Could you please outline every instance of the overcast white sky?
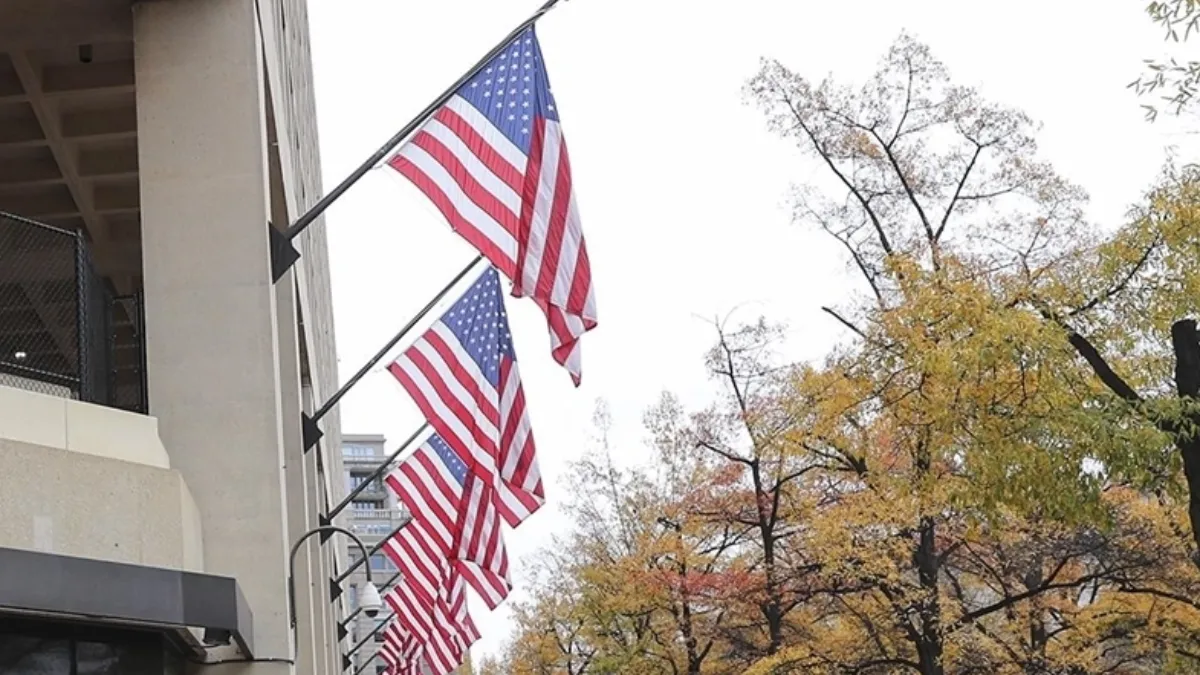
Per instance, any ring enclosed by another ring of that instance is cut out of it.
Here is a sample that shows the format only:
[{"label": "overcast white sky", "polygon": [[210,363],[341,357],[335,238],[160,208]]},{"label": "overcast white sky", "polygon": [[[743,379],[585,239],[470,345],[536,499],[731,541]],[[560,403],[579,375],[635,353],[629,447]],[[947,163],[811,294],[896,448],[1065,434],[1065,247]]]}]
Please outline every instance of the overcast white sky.
[{"label": "overcast white sky", "polygon": [[[697,404],[710,394],[701,359],[713,335],[702,319],[735,310],[748,321],[763,313],[791,327],[787,353],[797,358],[817,358],[839,337],[838,328],[818,307],[841,300],[851,282],[839,253],[818,235],[790,224],[785,199],[787,187],[814,175],[814,167],[786,142],[768,134],[759,112],[744,103],[739,89],[765,55],[818,80],[826,74],[861,82],[903,28],[930,45],[959,83],[977,86],[991,98],[1023,108],[1043,124],[1042,154],[1093,195],[1093,217],[1114,224],[1160,170],[1166,146],[1197,143],[1167,123],[1147,124],[1126,84],[1139,74],[1141,59],[1165,53],[1161,35],[1143,14],[1144,0],[1017,0],[984,6],[947,0],[861,0],[851,3],[774,0],[569,0],[540,22],[539,33],[569,148],[596,287],[600,325],[584,338],[584,384],[578,391],[549,356],[545,321],[530,301],[508,302],[549,505],[506,539],[521,594],[521,559],[569,525],[555,510],[563,495],[557,481],[590,442],[593,402],[607,398],[614,416],[617,454],[636,462],[643,454],[640,415],[666,388]],[[540,4],[540,0],[312,0],[309,4],[324,183],[331,188]],[[330,209],[327,220],[341,376],[347,378],[474,255],[419,192],[386,168],[372,172]],[[389,374],[377,372],[365,379],[340,405],[344,432],[381,433],[398,443],[421,422],[419,413]],[[477,602],[473,614],[485,635],[474,654],[497,650],[511,628],[504,608],[491,615]]]}]

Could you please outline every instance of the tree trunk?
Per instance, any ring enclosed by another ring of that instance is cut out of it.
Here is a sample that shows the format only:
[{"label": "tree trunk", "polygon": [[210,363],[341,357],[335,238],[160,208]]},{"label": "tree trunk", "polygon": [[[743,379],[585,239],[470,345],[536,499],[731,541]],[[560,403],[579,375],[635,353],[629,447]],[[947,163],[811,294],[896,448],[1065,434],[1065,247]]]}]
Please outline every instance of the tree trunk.
[{"label": "tree trunk", "polygon": [[919,626],[916,643],[919,664],[922,675],[943,675],[944,671],[942,662],[943,646],[940,625],[940,609],[938,584],[939,570],[939,563],[934,545],[935,541],[936,525],[931,516],[922,516],[920,524],[919,543],[915,553],[915,563],[917,567],[920,585],[924,595],[919,602],[918,611]]},{"label": "tree trunk", "polygon": [[684,556],[681,530],[677,530],[679,538],[678,557],[678,578],[680,594],[680,609],[677,615],[679,629],[685,645],[688,675],[700,675],[702,658],[698,652],[696,639],[694,633],[687,580],[688,568]]},{"label": "tree trunk", "polygon": [[[1040,598],[1035,597],[1030,599],[1027,613],[1029,649],[1029,659],[1025,666],[1025,671],[1031,675],[1046,672],[1045,655],[1048,639],[1048,634],[1045,622],[1045,613]],[[1031,563],[1023,579],[1025,590],[1032,591],[1042,586],[1043,582],[1043,558],[1038,554]]]},{"label": "tree trunk", "polygon": [[702,660],[697,649],[697,641],[693,633],[690,606],[686,599],[683,604],[682,611],[681,631],[684,637],[687,659],[687,671],[688,675],[700,675],[701,671],[701,664]]},{"label": "tree trunk", "polygon": [[1193,552],[1193,562],[1200,567],[1200,436],[1195,431],[1200,423],[1200,410],[1195,406],[1200,405],[1200,337],[1197,333],[1196,320],[1186,319],[1175,322],[1172,326],[1172,344],[1176,359],[1175,377],[1178,394],[1185,404],[1185,410],[1182,428],[1175,433],[1175,443],[1181,454],[1185,476],[1189,490],[1189,500],[1188,513],[1194,541],[1198,547]]},{"label": "tree trunk", "polygon": [[780,590],[774,547],[776,541],[772,517],[767,504],[772,502],[764,489],[759,465],[756,461],[750,469],[754,486],[760,533],[763,547],[766,600],[760,607],[767,625],[769,642],[767,653],[772,656],[781,649],[783,641],[782,630],[782,594]]}]

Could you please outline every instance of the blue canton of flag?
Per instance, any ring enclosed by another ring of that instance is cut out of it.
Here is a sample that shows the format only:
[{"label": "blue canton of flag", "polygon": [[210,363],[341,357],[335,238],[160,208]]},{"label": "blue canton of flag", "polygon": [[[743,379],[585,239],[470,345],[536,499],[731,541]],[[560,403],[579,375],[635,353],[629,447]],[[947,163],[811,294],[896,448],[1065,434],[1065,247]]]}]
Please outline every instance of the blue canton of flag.
[{"label": "blue canton of flag", "polygon": [[464,462],[450,448],[440,436],[433,434],[426,442],[426,446],[432,449],[437,456],[446,467],[450,474],[460,486],[465,483],[467,474],[467,468]]},{"label": "blue canton of flag", "polygon": [[503,303],[499,276],[495,269],[490,267],[449,310],[441,319],[454,335],[493,387],[499,387],[500,361],[503,356],[515,361],[516,357]]},{"label": "blue canton of flag", "polygon": [[558,112],[550,87],[539,45],[531,28],[523,32],[503,51],[490,62],[469,82],[459,90],[459,94],[481,112],[512,142],[528,154],[532,141],[534,120],[539,117],[549,120],[559,121]]}]

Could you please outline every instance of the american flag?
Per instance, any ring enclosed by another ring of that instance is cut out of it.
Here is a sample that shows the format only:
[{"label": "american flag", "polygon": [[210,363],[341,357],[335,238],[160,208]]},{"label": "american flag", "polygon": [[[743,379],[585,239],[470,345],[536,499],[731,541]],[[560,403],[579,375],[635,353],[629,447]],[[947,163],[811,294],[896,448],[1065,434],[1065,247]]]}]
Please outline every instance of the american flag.
[{"label": "american flag", "polygon": [[471,79],[390,159],[388,164],[415,184],[435,204],[453,228],[513,281],[514,296],[531,296],[546,315],[551,335],[553,358],[567,368],[577,386],[581,378],[580,336],[596,326],[596,309],[589,260],[581,228],[566,145],[537,37],[532,27],[523,32]]},{"label": "american flag", "polygon": [[389,604],[401,607],[396,611],[404,617],[410,629],[425,638],[429,638],[434,628],[457,631],[458,635],[469,644],[478,639],[478,633],[467,612],[463,590],[463,566],[453,563],[440,555],[435,549],[434,536],[419,523],[411,523],[403,532],[386,543],[385,552],[403,571],[403,579],[393,587],[389,595]]},{"label": "american flag", "polygon": [[393,594],[389,594],[386,599],[388,603],[397,613],[393,623],[404,640],[399,643],[405,650],[417,653],[432,666],[436,666],[434,670],[441,673],[450,673],[462,663],[469,647],[465,642],[450,631],[438,629],[427,635],[412,629],[397,605]]},{"label": "american flag", "polygon": [[455,561],[454,567],[493,609],[506,597],[511,587],[508,572],[508,561],[491,487],[468,470],[466,463],[435,433],[388,476],[386,482],[412,515],[413,520],[385,548],[405,575],[421,578],[432,597],[440,585],[445,568],[440,562]]},{"label": "american flag", "polygon": [[406,652],[406,642],[413,642],[415,647],[415,641],[407,641],[405,634],[401,633],[398,623],[393,619],[384,631],[384,645],[378,649],[378,655],[385,662],[387,667],[385,671],[388,675],[399,675],[403,672],[402,666],[406,664],[410,657]]},{"label": "american flag", "polygon": [[[388,368],[412,397],[438,435],[465,462],[469,472],[483,480],[472,484],[468,503],[478,504],[477,499],[490,491],[497,510],[515,528],[544,503],[544,493],[498,274],[489,267],[451,308]],[[486,523],[487,513],[479,512],[474,522],[482,526]]]},{"label": "american flag", "polygon": [[424,675],[420,669],[423,645],[413,634],[405,631],[398,622],[392,621],[385,630],[384,643],[378,653],[387,665],[386,671],[388,675]]},{"label": "american flag", "polygon": [[407,577],[385,595],[385,601],[395,614],[394,624],[405,642],[415,642],[419,652],[440,672],[448,672],[460,665],[470,645],[479,639],[480,634],[467,612],[463,582],[457,575],[452,575],[449,581],[449,602],[439,602],[432,610],[426,607]]}]

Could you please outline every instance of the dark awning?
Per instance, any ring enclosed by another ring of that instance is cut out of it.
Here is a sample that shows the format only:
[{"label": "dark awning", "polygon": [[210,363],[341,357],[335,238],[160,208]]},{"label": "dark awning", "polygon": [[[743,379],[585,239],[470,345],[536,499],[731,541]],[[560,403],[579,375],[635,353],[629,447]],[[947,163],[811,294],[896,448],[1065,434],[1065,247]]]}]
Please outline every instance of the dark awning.
[{"label": "dark awning", "polygon": [[196,642],[187,628],[207,629],[211,634],[228,634],[247,659],[253,656],[253,621],[250,609],[235,579],[206,574],[73,557],[18,549],[0,548],[0,617],[20,615],[79,621],[97,625],[149,628],[174,633],[185,641]]}]

